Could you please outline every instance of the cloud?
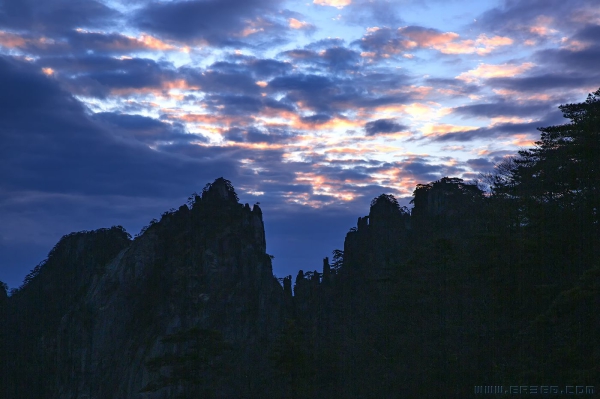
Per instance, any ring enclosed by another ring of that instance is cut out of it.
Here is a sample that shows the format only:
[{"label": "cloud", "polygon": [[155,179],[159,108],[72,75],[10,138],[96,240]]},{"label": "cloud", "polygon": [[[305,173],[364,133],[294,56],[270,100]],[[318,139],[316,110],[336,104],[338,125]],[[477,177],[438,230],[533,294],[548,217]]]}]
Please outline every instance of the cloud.
[{"label": "cloud", "polygon": [[203,43],[215,46],[245,46],[254,34],[265,35],[283,31],[284,27],[270,17],[280,2],[276,0],[190,0],[179,2],[152,2],[137,12],[132,22],[142,29],[156,34],[163,37],[189,43]]},{"label": "cloud", "polygon": [[18,34],[0,31],[0,46],[10,49],[18,49],[28,54],[40,56],[62,56],[66,54],[82,57],[92,53],[96,56],[107,55],[128,54],[140,52],[165,51],[175,51],[184,52],[188,49],[161,40],[148,34],[140,34],[136,36],[128,36],[120,33],[96,31],[91,31],[78,28],[52,37],[47,37],[37,32],[23,32]]},{"label": "cloud", "polygon": [[403,131],[408,129],[408,126],[397,123],[392,119],[381,119],[365,123],[365,131],[367,136],[372,136],[380,134],[384,134],[395,133]]},{"label": "cloud", "polygon": [[456,79],[463,80],[468,83],[474,82],[480,79],[498,78],[507,77],[512,77],[515,75],[521,74],[534,67],[534,64],[530,62],[526,62],[519,65],[508,63],[494,65],[481,63],[474,69],[462,73],[456,77]]},{"label": "cloud", "polygon": [[547,74],[552,75],[559,75],[556,72],[556,67],[559,66],[561,71],[565,71],[561,75],[580,73],[582,78],[586,75],[593,80],[598,80],[599,72],[597,66],[600,61],[600,46],[596,43],[588,46],[571,50],[569,49],[548,49],[537,52],[535,56],[540,62],[548,66],[547,70]]},{"label": "cloud", "polygon": [[312,61],[316,61],[318,58],[318,53],[312,50],[302,49],[295,49],[293,50],[289,50],[282,53],[281,54],[288,57],[293,59],[296,61],[301,61],[305,60]]},{"label": "cloud", "polygon": [[41,68],[48,67],[56,71],[57,78],[74,94],[91,97],[105,98],[110,95],[115,94],[127,95],[131,94],[167,90],[172,83],[176,81],[175,76],[175,70],[170,64],[143,58],[117,58],[102,56],[87,55],[76,58],[66,57],[50,57],[40,59],[37,63]]},{"label": "cloud", "polygon": [[325,38],[308,44],[303,48],[311,50],[317,50],[335,47],[340,47],[344,46],[345,40],[341,38]]},{"label": "cloud", "polygon": [[235,142],[248,143],[259,143],[272,144],[285,143],[295,136],[293,133],[287,130],[274,128],[266,130],[262,130],[256,127],[251,126],[243,129],[236,127],[231,128],[225,131],[223,135],[223,139]]},{"label": "cloud", "polygon": [[408,26],[398,29],[398,34],[409,39],[409,40],[406,44],[408,48],[419,47],[431,47],[435,48],[453,41],[459,37],[458,33],[450,32],[442,32],[436,29],[420,27],[421,26]]},{"label": "cloud", "polygon": [[404,181],[407,180],[406,190],[410,192],[414,189],[415,182],[429,182],[434,181],[442,177],[445,173],[447,171],[445,166],[438,163],[436,164],[431,164],[426,158],[415,156],[413,157],[409,157],[399,162],[394,165],[398,171],[397,179]]},{"label": "cloud", "polygon": [[378,25],[376,26],[394,27],[399,26],[403,21],[399,13],[404,8],[399,7],[396,2],[388,0],[356,0],[351,3],[347,9],[347,13],[345,16],[345,21],[362,27]]},{"label": "cloud", "polygon": [[431,47],[445,54],[472,54],[485,55],[489,54],[498,47],[503,46],[508,46],[513,44],[513,40],[508,37],[498,36],[488,37],[484,34],[480,34],[475,40],[470,39],[457,41],[449,41],[444,43],[431,45]]},{"label": "cloud", "polygon": [[403,104],[408,103],[420,95],[417,91],[404,87],[408,78],[404,75],[397,72],[389,73],[383,71],[379,73],[366,73],[350,78],[343,75],[291,74],[286,76],[274,78],[267,87],[271,94],[276,95],[283,94],[285,101],[296,104],[300,110],[311,111],[330,115],[360,109],[372,110],[377,107],[394,104]]},{"label": "cloud", "polygon": [[248,69],[252,74],[258,78],[266,78],[276,76],[285,75],[293,69],[293,66],[288,62],[279,61],[274,59],[265,59],[251,58],[244,61]]},{"label": "cloud", "polygon": [[572,30],[581,23],[577,21],[579,14],[597,15],[594,2],[587,0],[575,0],[567,2],[560,0],[504,0],[501,5],[487,11],[477,18],[477,27],[500,34],[506,34],[512,37],[517,37],[523,41],[529,39],[542,40],[552,32],[553,28],[565,31]]},{"label": "cloud", "polygon": [[74,31],[69,32],[66,36],[70,51],[86,52],[90,50],[95,53],[116,54],[125,54],[133,52],[158,50],[163,51],[175,50],[182,51],[182,48],[165,42],[148,34],[141,34],[138,36],[128,36],[120,33],[112,32],[108,33],[102,32],[96,32],[79,29]]},{"label": "cloud", "polygon": [[452,109],[452,113],[468,117],[482,117],[491,118],[503,116],[518,116],[523,117],[530,116],[542,113],[546,114],[550,111],[554,104],[539,102],[528,103],[512,102],[501,100],[493,103],[479,103],[456,107]]},{"label": "cloud", "polygon": [[313,0],[313,4],[324,6],[328,6],[335,7],[339,9],[341,9],[351,4],[353,0]]},{"label": "cloud", "polygon": [[[207,181],[218,171],[234,176],[234,161],[215,160],[209,164],[202,162],[175,162],[171,156],[150,149],[141,137],[144,129],[157,136],[176,137],[181,138],[182,131],[173,126],[162,125],[153,120],[120,115],[100,115],[96,117],[104,122],[109,121],[137,136],[137,141],[125,141],[108,132],[103,125],[88,117],[86,109],[69,94],[61,89],[56,82],[40,73],[31,65],[1,57],[0,62],[0,83],[4,89],[0,92],[0,136],[4,144],[0,149],[0,173],[5,190],[31,190],[68,193],[92,194],[145,195],[161,197],[180,194],[188,190],[188,183],[203,175]],[[213,158],[208,153],[206,159]],[[154,126],[154,131],[147,126]]]},{"label": "cloud", "polygon": [[327,63],[328,67],[332,70],[344,70],[354,68],[360,59],[360,55],[356,51],[352,50],[342,47],[333,47],[329,48],[320,54],[321,58]]},{"label": "cloud", "polygon": [[288,24],[291,29],[300,30],[313,31],[316,29],[314,25],[306,22],[305,21],[301,21],[295,18],[289,18],[288,20]]},{"label": "cloud", "polygon": [[435,87],[437,91],[445,96],[456,97],[461,97],[475,95],[481,91],[481,87],[475,84],[468,84],[462,80],[443,78],[428,78],[423,82],[429,86]]},{"label": "cloud", "polygon": [[98,28],[110,26],[122,16],[119,12],[109,7],[102,2],[94,0],[79,1],[71,0],[51,0],[40,2],[33,0],[4,0],[1,5],[0,24],[3,28],[15,31],[33,31],[47,34],[64,33],[79,27]]},{"label": "cloud", "polygon": [[596,43],[598,38],[600,35],[600,25],[593,24],[589,24],[580,29],[573,37],[574,39],[583,41],[584,42]]},{"label": "cloud", "polygon": [[432,49],[444,54],[469,54],[488,55],[498,47],[511,45],[513,41],[510,37],[498,36],[489,37],[485,34],[481,34],[475,39],[460,39],[460,35],[454,32],[443,32],[436,29],[419,26],[406,26],[395,29],[387,27],[376,27],[368,28],[366,33],[359,41],[353,42],[364,50],[363,55],[372,57],[385,58],[401,54],[408,58],[414,57],[407,51],[414,51],[420,49]]},{"label": "cloud", "polygon": [[256,83],[256,81],[247,70],[224,72],[209,69],[205,71],[195,68],[183,67],[178,70],[183,76],[190,86],[196,86],[205,93],[212,93],[221,95],[226,94],[249,95],[258,95],[261,88]]},{"label": "cloud", "polygon": [[359,40],[355,42],[363,51],[363,53],[367,55],[372,54],[377,57],[387,58],[393,55],[399,54],[411,48],[410,41],[403,37],[397,34],[397,30],[385,27],[381,28],[377,27],[367,28],[367,33]]},{"label": "cloud", "polygon": [[495,164],[488,159],[486,158],[477,158],[475,159],[470,159],[466,161],[467,165],[472,169],[476,171],[483,172],[488,172],[492,170]]},{"label": "cloud", "polygon": [[[277,77],[270,81],[268,88],[273,92],[282,92],[287,93],[286,97],[294,102],[301,102],[314,110],[326,111],[331,109],[331,104],[327,104],[325,97],[330,97],[330,95],[337,91],[335,83],[331,78],[317,75],[311,75],[297,74],[281,77]],[[319,98],[319,94],[325,96]]]},{"label": "cloud", "polygon": [[356,70],[360,65],[361,58],[359,53],[351,49],[341,46],[336,46],[323,49],[319,51],[312,50],[323,46],[321,45],[316,46],[312,45],[307,47],[314,49],[295,49],[286,51],[280,54],[287,57],[298,63],[313,66],[320,69],[326,68],[334,72],[351,70]]},{"label": "cloud", "polygon": [[324,114],[316,114],[309,116],[301,117],[301,121],[305,123],[312,124],[320,124],[325,123],[331,120],[332,119],[330,115]]},{"label": "cloud", "polygon": [[263,104],[260,98],[242,95],[213,94],[209,95],[206,95],[203,102],[209,110],[220,113],[222,115],[232,115],[249,116],[253,114],[257,114],[262,108]]},{"label": "cloud", "polygon": [[587,76],[580,74],[566,74],[546,73],[527,77],[509,78],[501,77],[488,79],[487,84],[496,87],[522,92],[538,93],[550,90],[564,89],[583,88],[592,86],[598,83],[597,77],[593,76]]},{"label": "cloud", "polygon": [[480,139],[489,139],[503,137],[513,137],[528,138],[525,140],[521,140],[521,146],[530,146],[533,142],[530,138],[538,138],[540,133],[536,130],[540,127],[549,126],[564,123],[564,121],[558,112],[553,112],[546,114],[543,118],[530,122],[500,122],[487,127],[475,128],[477,127],[441,126],[433,129],[424,137],[430,140],[438,142],[445,142],[449,141],[464,142]]},{"label": "cloud", "polygon": [[141,115],[125,114],[113,112],[101,112],[93,114],[93,119],[106,126],[109,131],[113,134],[117,134],[126,139],[131,138],[148,145],[158,145],[166,143],[180,142],[184,143],[199,142],[207,142],[206,137],[188,133],[182,123],[169,123]]},{"label": "cloud", "polygon": [[[519,70],[528,64],[512,65],[514,73],[498,74],[489,73],[480,75],[487,77],[486,84],[499,90],[506,90],[513,93],[528,93],[540,97],[547,96],[546,93],[551,93],[552,98],[560,98],[566,101],[572,101],[574,97],[568,98],[565,93],[584,90],[592,90],[597,87],[600,76],[597,66],[600,61],[600,45],[590,39],[600,31],[599,25],[583,25],[572,36],[563,38],[561,47],[545,48],[534,52],[532,57],[536,62],[536,68],[527,68],[522,76],[512,76],[523,71]],[[509,72],[505,68],[504,72]]]}]

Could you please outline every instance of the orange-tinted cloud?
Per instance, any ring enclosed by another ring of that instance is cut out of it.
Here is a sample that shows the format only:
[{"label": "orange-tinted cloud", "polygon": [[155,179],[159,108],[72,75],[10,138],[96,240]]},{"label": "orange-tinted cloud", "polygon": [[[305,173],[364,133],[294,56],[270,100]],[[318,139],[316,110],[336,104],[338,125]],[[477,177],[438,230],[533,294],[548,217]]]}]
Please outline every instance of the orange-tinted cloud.
[{"label": "orange-tinted cloud", "polygon": [[19,48],[24,47],[26,43],[25,39],[18,35],[3,31],[0,31],[0,46],[7,48]]},{"label": "orange-tinted cloud", "polygon": [[404,28],[399,28],[398,30],[400,34],[410,39],[407,43],[407,48],[422,47],[434,47],[443,45],[454,40],[460,36],[453,32],[441,32],[431,29],[410,29],[413,27],[406,27]]},{"label": "orange-tinted cloud", "polygon": [[224,126],[229,127],[248,123],[248,117],[236,117],[226,116],[215,114],[205,114],[185,113],[183,114],[174,115],[172,118],[181,120],[185,122],[192,123],[200,125],[209,125]]},{"label": "orange-tinted cloud", "polygon": [[558,32],[556,30],[549,27],[554,22],[552,18],[548,16],[542,15],[537,17],[535,21],[529,28],[529,32],[533,34],[538,36],[545,37],[550,36]]},{"label": "orange-tinted cloud", "polygon": [[465,126],[449,124],[445,124],[426,124],[422,129],[423,134],[427,137],[431,137],[442,136],[450,133],[467,131],[479,129],[479,127],[469,126]]},{"label": "orange-tinted cloud", "polygon": [[297,19],[293,18],[289,18],[288,21],[288,26],[292,29],[300,30],[305,29],[313,29],[314,27],[313,25],[304,21],[301,21]]},{"label": "orange-tinted cloud", "polygon": [[328,6],[335,7],[339,9],[341,9],[351,4],[353,0],[313,0],[313,4],[315,4],[323,6]]},{"label": "orange-tinted cloud", "polygon": [[[289,193],[288,197],[290,201],[317,208],[335,203],[339,201],[347,202],[351,201],[360,196],[348,183],[348,178],[341,181],[335,179],[335,177],[313,172],[295,172],[295,176],[294,183],[299,184],[309,184],[312,188],[312,195],[307,195],[304,193]],[[328,201],[321,198],[317,199],[311,198],[313,195],[323,196],[331,198]]]},{"label": "orange-tinted cloud", "polygon": [[102,45],[108,49],[125,51],[148,50],[157,50],[161,51],[174,50],[184,51],[181,47],[166,42],[151,35],[146,33],[142,33],[138,36],[132,36],[115,33],[110,33],[99,31],[91,31],[79,28],[75,30],[80,34],[83,35],[106,37],[112,39],[109,41],[101,41]]},{"label": "orange-tinted cloud", "polygon": [[465,146],[459,145],[446,145],[448,146],[444,146],[440,149],[443,151],[466,151],[466,150]]},{"label": "orange-tinted cloud", "polygon": [[498,95],[512,101],[522,102],[531,101],[538,101],[542,102],[549,101],[553,98],[549,93],[525,93],[513,90],[507,89],[493,89],[493,92]]},{"label": "orange-tinted cloud", "polygon": [[247,37],[258,33],[267,31],[274,26],[272,22],[264,18],[260,17],[255,18],[247,21],[247,24],[242,31],[236,35],[242,37]]},{"label": "orange-tinted cloud", "polygon": [[165,50],[172,50],[176,48],[176,47],[147,34],[142,34],[139,38],[135,38],[135,40],[143,44],[147,49],[158,50],[164,51]]},{"label": "orange-tinted cloud", "polygon": [[422,103],[420,102],[416,102],[409,104],[394,104],[378,106],[373,109],[373,114],[370,110],[366,110],[360,115],[365,116],[370,115],[374,118],[385,117],[378,114],[402,114],[407,115],[414,120],[420,120],[422,121],[436,119],[448,114],[451,112],[451,108],[441,107],[439,103],[431,102]]},{"label": "orange-tinted cloud", "polygon": [[445,54],[469,54],[476,53],[480,55],[488,54],[500,46],[504,46],[512,44],[513,40],[507,37],[499,36],[488,37],[484,34],[479,35],[477,39],[459,40],[459,34],[452,32],[442,32],[432,29],[427,29],[411,27],[405,27],[398,30],[400,34],[410,39],[405,44],[408,49],[417,47],[422,48],[431,48],[439,51]]},{"label": "orange-tinted cloud", "polygon": [[480,63],[477,68],[462,73],[455,78],[471,83],[480,79],[484,79],[502,77],[512,77],[521,74],[535,66],[532,62],[527,62],[519,65],[509,63],[499,64],[497,65]]},{"label": "orange-tinted cloud", "polygon": [[414,55],[406,52],[410,50],[425,49],[433,49],[445,54],[470,54],[487,55],[499,47],[513,44],[512,38],[497,35],[492,37],[482,34],[475,39],[462,39],[458,33],[452,32],[443,32],[435,29],[418,26],[407,26],[396,29],[374,27],[368,28],[366,33],[360,41],[360,46],[364,51],[360,54],[364,57],[372,58],[376,56],[380,58],[388,58],[393,55],[401,54],[406,58],[412,59]]},{"label": "orange-tinted cloud", "polygon": [[508,37],[496,36],[489,38],[484,34],[482,34],[475,40],[469,40],[453,41],[439,44],[432,47],[446,54],[471,54],[475,53],[479,55],[485,55],[490,53],[496,49],[497,47],[511,45],[514,41]]},{"label": "orange-tinted cloud", "polygon": [[499,124],[503,124],[510,123],[514,124],[521,123],[528,123],[534,121],[530,118],[524,118],[513,116],[509,117],[505,116],[498,116],[500,117],[495,117],[491,118],[490,122],[492,127]]}]

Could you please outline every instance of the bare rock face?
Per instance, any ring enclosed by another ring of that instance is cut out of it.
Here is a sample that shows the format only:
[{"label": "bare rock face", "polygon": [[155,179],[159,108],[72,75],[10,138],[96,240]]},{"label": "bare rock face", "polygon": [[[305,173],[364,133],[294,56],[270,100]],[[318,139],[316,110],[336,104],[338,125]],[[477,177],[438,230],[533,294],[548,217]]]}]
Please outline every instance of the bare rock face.
[{"label": "bare rock face", "polygon": [[[161,357],[185,355],[190,345],[163,343],[164,336],[193,328],[218,332],[230,349],[218,360],[227,366],[228,373],[209,373],[211,394],[217,397],[246,397],[263,392],[271,373],[266,349],[280,329],[283,290],[273,275],[270,257],[266,254],[262,213],[258,205],[252,210],[239,204],[230,182],[218,178],[191,207],[164,214],[160,221],[152,224],[132,242],[122,230],[108,231],[112,238],[110,247],[96,232],[80,233],[59,243],[60,250],[52,254],[30,283],[23,286],[13,299],[13,333],[35,324],[38,314],[16,316],[20,309],[38,307],[42,302],[55,309],[24,337],[12,334],[16,350],[23,350],[28,345],[38,345],[31,362],[42,360],[40,367],[52,365],[52,370],[34,377],[39,383],[16,386],[8,393],[15,397],[96,398],[166,398],[181,392],[169,387],[142,394],[141,390],[160,378],[161,370],[149,370],[148,361]],[[66,287],[59,284],[65,269],[75,275]],[[28,372],[27,360],[18,360],[14,370]],[[70,293],[58,304],[55,292],[58,288]]]}]

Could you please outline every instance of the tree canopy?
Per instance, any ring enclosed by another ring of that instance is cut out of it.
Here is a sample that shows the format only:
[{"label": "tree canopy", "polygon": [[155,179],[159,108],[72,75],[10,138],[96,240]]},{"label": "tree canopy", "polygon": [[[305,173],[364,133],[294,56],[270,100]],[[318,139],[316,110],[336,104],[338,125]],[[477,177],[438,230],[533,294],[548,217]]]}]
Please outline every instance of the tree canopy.
[{"label": "tree canopy", "polygon": [[541,138],[533,148],[520,151],[516,157],[510,158],[499,164],[491,178],[491,189],[494,194],[518,201],[521,211],[530,215],[529,219],[535,219],[536,213],[540,218],[539,210],[544,209],[544,213],[558,211],[575,212],[581,221],[587,220],[588,227],[597,231],[599,220],[598,210],[600,206],[600,90],[588,95],[586,102],[562,105],[559,108],[570,121],[564,124],[540,128]]}]

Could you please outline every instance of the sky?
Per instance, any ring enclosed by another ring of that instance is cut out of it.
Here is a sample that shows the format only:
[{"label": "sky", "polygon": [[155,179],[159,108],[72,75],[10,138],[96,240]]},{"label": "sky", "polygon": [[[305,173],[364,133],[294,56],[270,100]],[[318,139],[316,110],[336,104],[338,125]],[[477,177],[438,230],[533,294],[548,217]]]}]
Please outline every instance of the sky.
[{"label": "sky", "polygon": [[18,288],[26,274],[41,261],[65,233],[122,225],[133,235],[165,211],[183,205],[189,196],[220,176],[231,181],[242,203],[260,203],[264,216],[268,253],[274,255],[273,270],[278,277],[321,268],[323,258],[342,246],[346,231],[368,212],[370,200],[383,193],[392,194],[407,206],[415,186],[449,176],[470,181],[493,169],[493,165],[540,138],[536,128],[565,123],[557,105],[582,101],[600,86],[600,12],[597,0],[198,0],[189,1],[103,0],[0,0],[0,280]]}]

